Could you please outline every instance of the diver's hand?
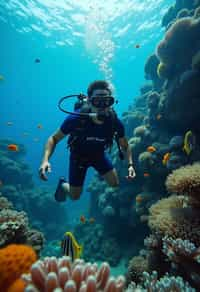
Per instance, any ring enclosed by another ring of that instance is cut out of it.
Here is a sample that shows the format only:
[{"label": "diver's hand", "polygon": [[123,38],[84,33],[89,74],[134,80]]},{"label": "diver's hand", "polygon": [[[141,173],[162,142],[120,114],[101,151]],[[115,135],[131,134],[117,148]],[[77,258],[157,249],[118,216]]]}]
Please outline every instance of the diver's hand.
[{"label": "diver's hand", "polygon": [[129,180],[130,180],[134,179],[136,175],[136,173],[134,168],[132,165],[128,167],[128,176],[125,177]]},{"label": "diver's hand", "polygon": [[43,162],[40,167],[39,170],[39,175],[41,179],[46,181],[47,179],[48,181],[48,177],[44,174],[47,172],[50,173],[51,171],[51,164],[47,161],[45,162]]}]

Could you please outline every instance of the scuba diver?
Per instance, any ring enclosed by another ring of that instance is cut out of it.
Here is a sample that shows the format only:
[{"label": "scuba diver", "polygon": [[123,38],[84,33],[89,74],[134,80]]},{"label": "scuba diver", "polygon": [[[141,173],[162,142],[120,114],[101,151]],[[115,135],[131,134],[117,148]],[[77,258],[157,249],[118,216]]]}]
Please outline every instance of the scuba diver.
[{"label": "scuba diver", "polygon": [[119,187],[119,181],[117,172],[108,156],[106,149],[112,146],[113,139],[116,140],[118,146],[120,159],[124,159],[124,153],[127,160],[128,174],[126,178],[132,180],[136,175],[133,163],[131,150],[126,137],[124,127],[121,121],[117,116],[112,107],[115,101],[109,83],[103,80],[98,80],[91,83],[87,90],[87,97],[82,94],[78,95],[79,101],[75,106],[75,112],[69,112],[62,109],[61,104],[64,99],[75,96],[68,96],[61,99],[59,103],[59,108],[66,113],[70,113],[66,118],[58,130],[49,137],[45,146],[43,158],[39,170],[39,175],[42,180],[48,180],[46,173],[51,172],[51,167],[49,159],[53,153],[58,142],[69,134],[68,145],[70,150],[69,169],[69,179],[68,183],[63,177],[60,178],[56,189],[55,196],[56,201],[64,202],[68,196],[73,200],[79,199],[82,192],[86,174],[89,167],[93,167],[111,187]]}]

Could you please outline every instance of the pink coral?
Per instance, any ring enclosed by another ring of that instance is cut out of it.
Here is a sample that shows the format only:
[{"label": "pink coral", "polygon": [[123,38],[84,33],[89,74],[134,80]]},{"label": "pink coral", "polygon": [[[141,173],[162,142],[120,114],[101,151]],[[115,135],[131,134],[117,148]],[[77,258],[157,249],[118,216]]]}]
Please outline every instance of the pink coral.
[{"label": "pink coral", "polygon": [[55,291],[74,292],[91,292],[95,291],[114,292],[122,292],[125,284],[125,280],[123,276],[119,276],[116,280],[114,277],[110,277],[110,268],[107,263],[103,263],[99,269],[98,268],[97,264],[85,263],[84,260],[78,259],[73,263],[71,261],[69,257],[65,256],[59,259],[53,257],[49,258],[45,258],[43,261],[39,260],[32,266],[30,275],[23,275],[24,280],[28,283],[25,292],[40,292],[53,291],[57,288],[59,289]]}]

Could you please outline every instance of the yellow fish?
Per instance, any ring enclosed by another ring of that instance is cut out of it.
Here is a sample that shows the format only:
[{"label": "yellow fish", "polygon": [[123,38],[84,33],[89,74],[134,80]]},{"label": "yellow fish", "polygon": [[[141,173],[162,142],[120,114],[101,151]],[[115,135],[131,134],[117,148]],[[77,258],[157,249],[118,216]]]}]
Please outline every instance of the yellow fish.
[{"label": "yellow fish", "polygon": [[170,158],[170,154],[171,155],[168,151],[163,157],[162,162],[163,165],[166,165]]},{"label": "yellow fish", "polygon": [[81,254],[82,254],[83,248],[82,246],[78,244],[74,236],[71,232],[66,232],[64,235],[64,237],[61,243],[61,247],[63,255],[65,255],[71,257],[72,262],[73,261],[78,258],[80,258]]},{"label": "yellow fish", "polygon": [[192,132],[191,130],[190,130],[186,132],[184,137],[183,150],[187,155],[191,155],[190,154],[194,148],[195,144],[195,137]]}]

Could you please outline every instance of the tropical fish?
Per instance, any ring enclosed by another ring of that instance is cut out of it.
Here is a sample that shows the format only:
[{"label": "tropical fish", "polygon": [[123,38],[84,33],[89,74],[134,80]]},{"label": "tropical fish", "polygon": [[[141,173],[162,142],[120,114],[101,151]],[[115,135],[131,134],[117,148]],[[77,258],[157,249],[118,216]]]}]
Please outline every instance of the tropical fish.
[{"label": "tropical fish", "polygon": [[149,177],[151,175],[147,172],[146,172],[144,173],[143,174],[144,177]]},{"label": "tropical fish", "polygon": [[136,49],[140,48],[140,44],[136,44],[135,47],[136,48],[138,48]]},{"label": "tropical fish", "polygon": [[156,151],[156,148],[153,146],[148,146],[147,149],[148,152],[152,153]]},{"label": "tropical fish", "polygon": [[6,147],[10,150],[13,151],[19,151],[19,149],[18,145],[14,144],[10,144]]},{"label": "tropical fish", "polygon": [[94,219],[93,217],[89,219],[89,223],[92,224],[95,222],[95,217]]},{"label": "tropical fish", "polygon": [[194,148],[195,146],[195,137],[192,132],[191,130],[190,130],[186,132],[184,137],[183,150],[187,155],[191,155],[190,154]]},{"label": "tropical fish", "polygon": [[70,256],[72,261],[73,261],[78,258],[80,258],[81,254],[82,254],[83,248],[82,246],[78,244],[74,236],[71,232],[66,232],[64,235],[64,237],[61,243],[61,247],[63,255],[68,256]]},{"label": "tropical fish", "polygon": [[168,152],[166,153],[165,153],[162,160],[162,164],[165,165],[166,165],[170,158],[171,154]]},{"label": "tropical fish", "polygon": [[85,223],[86,221],[86,219],[84,215],[81,215],[80,217],[80,221],[81,223]]}]

